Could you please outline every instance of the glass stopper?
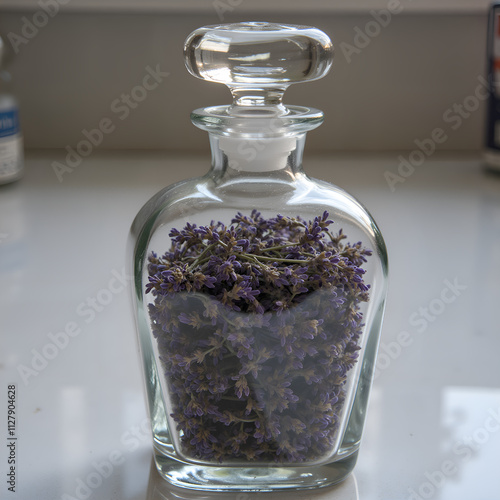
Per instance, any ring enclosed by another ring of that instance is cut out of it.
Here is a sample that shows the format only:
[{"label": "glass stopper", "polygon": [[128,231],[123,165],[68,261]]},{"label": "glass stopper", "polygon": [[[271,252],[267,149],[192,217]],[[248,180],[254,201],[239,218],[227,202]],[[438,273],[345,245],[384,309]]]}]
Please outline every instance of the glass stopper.
[{"label": "glass stopper", "polygon": [[185,42],[184,51],[186,67],[191,74],[201,79],[226,84],[233,94],[233,108],[253,106],[281,106],[282,95],[290,84],[316,80],[326,75],[331,67],[333,56],[333,46],[328,36],[320,30],[313,27],[256,22],[240,23],[202,27],[191,33]]}]

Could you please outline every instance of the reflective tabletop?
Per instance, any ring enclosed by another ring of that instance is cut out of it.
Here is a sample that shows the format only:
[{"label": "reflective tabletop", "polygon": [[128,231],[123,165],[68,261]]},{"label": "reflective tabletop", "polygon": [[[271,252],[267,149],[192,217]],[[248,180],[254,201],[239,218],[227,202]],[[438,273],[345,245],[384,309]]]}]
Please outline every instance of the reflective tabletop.
[{"label": "reflective tabletop", "polygon": [[[24,179],[0,188],[0,443],[0,498],[20,500],[96,500],[205,499],[252,500],[258,493],[203,493],[173,488],[158,476],[152,461],[152,447],[130,301],[130,278],[126,272],[125,249],[128,229],[139,208],[158,190],[181,179],[204,174],[209,166],[206,158],[158,153],[118,152],[96,153],[63,175],[55,175],[54,162],[64,160],[64,151],[48,151],[28,153]],[[306,172],[341,186],[367,206],[384,234],[389,252],[390,288],[376,372],[358,464],[346,482],[329,489],[264,494],[268,499],[411,500],[499,500],[500,491],[500,175],[485,171],[478,156],[432,156],[410,173],[402,168],[399,154],[305,157]]]}]

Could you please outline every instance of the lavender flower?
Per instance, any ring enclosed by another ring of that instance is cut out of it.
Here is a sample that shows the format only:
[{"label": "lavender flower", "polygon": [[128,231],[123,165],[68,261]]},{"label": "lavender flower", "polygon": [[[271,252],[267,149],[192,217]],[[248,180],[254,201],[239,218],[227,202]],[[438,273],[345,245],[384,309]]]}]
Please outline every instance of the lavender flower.
[{"label": "lavender flower", "polygon": [[363,332],[361,303],[368,301],[369,286],[362,280],[365,270],[361,267],[372,253],[359,242],[353,245],[342,243],[346,237],[341,230],[335,236],[328,230],[332,222],[326,212],[310,221],[281,215],[266,220],[255,210],[247,216],[237,212],[229,227],[220,222],[201,227],[191,224],[171,231],[172,248],[159,258],[155,252],[149,256],[147,292],[153,301],[148,305],[152,328],[169,391],[171,417],[177,423],[184,454],[197,459],[222,461],[231,460],[269,461],[297,463],[316,460],[330,453],[337,436],[345,399],[345,385],[349,372],[357,362],[360,338]]}]

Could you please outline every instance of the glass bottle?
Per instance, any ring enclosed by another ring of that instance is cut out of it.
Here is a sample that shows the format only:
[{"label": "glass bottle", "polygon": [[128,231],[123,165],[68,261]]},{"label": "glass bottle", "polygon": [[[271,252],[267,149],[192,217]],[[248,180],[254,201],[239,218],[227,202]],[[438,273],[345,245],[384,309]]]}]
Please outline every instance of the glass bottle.
[{"label": "glass bottle", "polygon": [[19,121],[18,105],[17,100],[12,94],[9,89],[11,78],[9,73],[3,69],[5,58],[6,46],[0,36],[0,185],[17,180],[22,176],[24,167],[23,142]]},{"label": "glass bottle", "polygon": [[209,133],[213,164],[206,176],[177,183],[160,191],[141,209],[132,226],[129,247],[133,269],[137,323],[158,471],[176,486],[207,490],[271,490],[327,486],[343,480],[352,470],[357,458],[372,377],[386,296],[387,254],[381,233],[365,208],[340,188],[307,176],[301,167],[306,132],[322,124],[321,110],[282,104],[283,91],[291,84],[322,78],[330,69],[334,50],[327,34],[311,27],[251,22],[199,28],[184,43],[187,70],[200,79],[227,84],[233,96],[232,105],[207,107],[192,112],[192,123]]}]

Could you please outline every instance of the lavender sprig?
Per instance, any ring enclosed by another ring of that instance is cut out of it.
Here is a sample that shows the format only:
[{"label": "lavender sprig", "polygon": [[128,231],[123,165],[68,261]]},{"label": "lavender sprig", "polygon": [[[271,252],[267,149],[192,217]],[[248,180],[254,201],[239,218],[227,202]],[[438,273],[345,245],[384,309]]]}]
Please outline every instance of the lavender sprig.
[{"label": "lavender sprig", "polygon": [[347,374],[357,361],[363,327],[360,303],[368,301],[369,286],[363,282],[363,266],[371,252],[359,242],[353,245],[342,243],[346,237],[341,230],[334,236],[328,229],[332,223],[326,212],[310,221],[280,215],[266,220],[255,209],[250,215],[236,214],[229,227],[220,222],[198,227],[193,224],[171,231],[172,248],[162,256],[152,253],[149,258],[147,292],[154,297],[148,308],[170,394],[172,417],[177,423],[185,453],[197,459],[224,461],[230,459],[287,462],[301,462],[315,460],[330,452],[337,435],[344,402]]}]

